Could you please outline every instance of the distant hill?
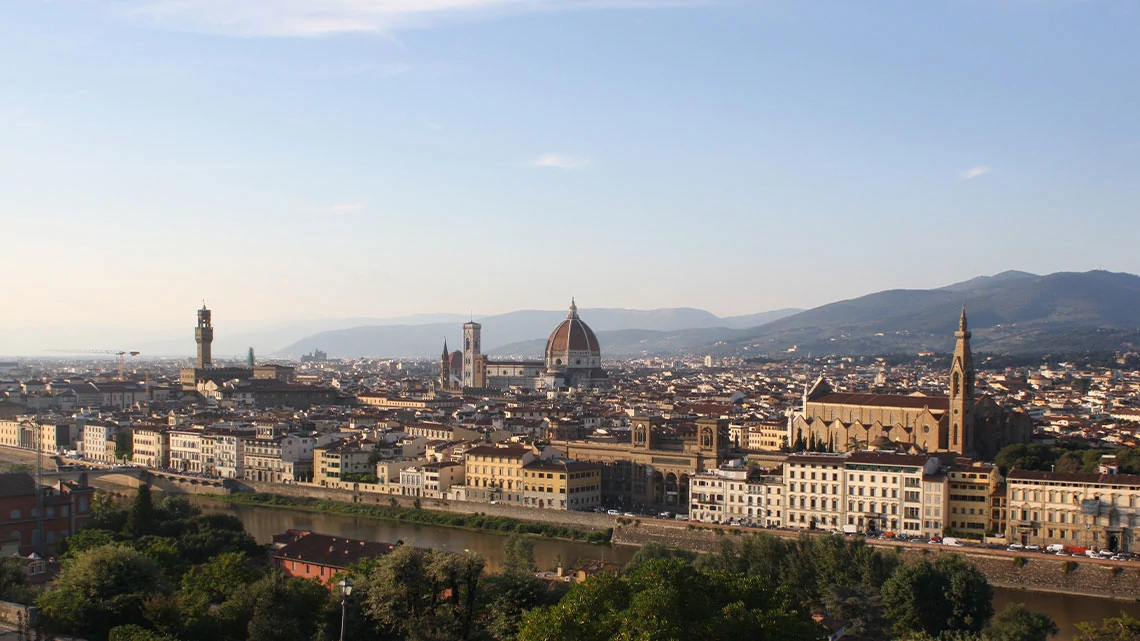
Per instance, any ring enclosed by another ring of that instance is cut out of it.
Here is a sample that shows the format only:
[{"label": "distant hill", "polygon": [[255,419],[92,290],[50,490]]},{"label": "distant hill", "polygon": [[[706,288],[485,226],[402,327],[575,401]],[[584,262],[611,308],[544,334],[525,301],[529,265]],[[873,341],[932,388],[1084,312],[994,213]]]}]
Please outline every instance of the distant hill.
[{"label": "distant hill", "polygon": [[[645,341],[652,353],[672,353],[714,341],[734,331],[728,328],[732,319],[723,319],[707,311],[693,308],[671,308],[652,310],[634,310],[615,308],[580,309],[580,316],[598,333],[604,355],[622,355],[639,352],[636,347]],[[292,343],[278,352],[278,356],[298,356],[315,348],[324,350],[332,357],[372,356],[377,357],[420,357],[437,355],[445,337],[453,350],[460,346],[463,319],[445,323],[382,325],[378,324],[319,332]],[[555,326],[566,317],[564,310],[522,310],[478,319],[482,323],[483,351],[490,354],[537,355],[543,352],[545,341]],[[781,317],[797,310],[783,310],[751,316],[756,319]]]},{"label": "distant hill", "polygon": [[795,347],[797,353],[830,354],[861,354],[951,349],[961,305],[966,304],[975,349],[996,352],[1024,353],[1028,352],[1109,350],[1131,346],[1140,336],[1140,277],[1131,274],[1094,271],[1082,273],[1063,272],[1040,276],[1023,272],[1007,272],[931,290],[891,290],[821,306],[751,329],[717,347],[717,352],[779,354]]}]

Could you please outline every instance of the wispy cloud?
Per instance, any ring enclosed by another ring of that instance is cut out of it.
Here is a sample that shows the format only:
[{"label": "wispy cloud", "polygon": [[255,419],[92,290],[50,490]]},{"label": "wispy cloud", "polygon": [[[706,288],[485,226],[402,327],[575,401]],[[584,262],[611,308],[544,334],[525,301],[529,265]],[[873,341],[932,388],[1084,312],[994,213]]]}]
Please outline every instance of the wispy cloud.
[{"label": "wispy cloud", "polygon": [[987,166],[974,166],[960,172],[960,177],[967,180],[976,178],[986,174],[992,170]]},{"label": "wispy cloud", "polygon": [[327,215],[343,215],[355,213],[361,210],[365,207],[365,203],[361,202],[346,202],[320,207],[316,212]]},{"label": "wispy cloud", "polygon": [[113,11],[122,16],[170,29],[241,36],[301,37],[353,33],[385,33],[402,29],[430,26],[442,20],[527,11],[624,8],[631,9],[696,6],[708,4],[709,0],[241,0],[121,0],[111,4]]},{"label": "wispy cloud", "polygon": [[589,158],[581,156],[577,156],[560,153],[549,152],[540,155],[532,160],[528,164],[532,167],[568,169],[582,169],[592,164]]}]

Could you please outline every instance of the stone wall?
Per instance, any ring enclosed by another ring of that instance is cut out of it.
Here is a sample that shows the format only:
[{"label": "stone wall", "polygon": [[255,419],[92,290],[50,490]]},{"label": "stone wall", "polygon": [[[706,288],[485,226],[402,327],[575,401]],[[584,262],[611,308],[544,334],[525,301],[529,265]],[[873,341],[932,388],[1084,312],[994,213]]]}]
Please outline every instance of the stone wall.
[{"label": "stone wall", "polygon": [[[420,498],[420,505],[423,509],[465,514],[481,514],[492,516],[506,517],[527,521],[575,527],[587,530],[602,530],[614,527],[617,521],[615,517],[600,513],[556,510],[480,502],[454,501]],[[303,484],[287,484],[265,483],[240,480],[228,480],[225,486],[237,492],[251,492],[275,494],[283,496],[387,506],[394,504],[409,508],[414,506],[416,498],[397,495],[368,493]],[[168,488],[155,485],[156,489],[177,493],[218,494],[210,488],[199,485],[181,485]]]},{"label": "stone wall", "polygon": [[0,622],[9,627],[18,629],[21,624],[29,626],[34,626],[38,620],[38,608],[34,606],[29,606],[17,603],[4,601],[0,601]]}]

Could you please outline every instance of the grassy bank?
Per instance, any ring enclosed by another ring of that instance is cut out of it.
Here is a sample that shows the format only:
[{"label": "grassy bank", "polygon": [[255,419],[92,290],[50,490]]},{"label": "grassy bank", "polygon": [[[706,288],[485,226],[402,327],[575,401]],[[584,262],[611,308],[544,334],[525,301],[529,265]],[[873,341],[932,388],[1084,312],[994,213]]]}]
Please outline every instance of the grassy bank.
[{"label": "grassy bank", "polygon": [[460,514],[396,506],[369,505],[311,498],[291,497],[265,493],[238,493],[208,497],[234,504],[270,507],[321,513],[359,516],[383,520],[495,532],[506,534],[515,533],[601,544],[608,543],[612,536],[612,529],[592,531],[569,527],[480,514]]}]

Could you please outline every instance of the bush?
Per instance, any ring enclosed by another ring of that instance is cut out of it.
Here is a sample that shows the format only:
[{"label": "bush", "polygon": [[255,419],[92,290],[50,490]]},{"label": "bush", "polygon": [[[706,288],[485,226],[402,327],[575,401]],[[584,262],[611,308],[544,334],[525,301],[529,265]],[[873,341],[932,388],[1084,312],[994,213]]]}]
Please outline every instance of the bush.
[{"label": "bush", "polygon": [[1063,573],[1067,574],[1071,573],[1077,569],[1078,563],[1074,561],[1065,561],[1062,565]]},{"label": "bush", "polygon": [[1027,563],[1027,559],[1020,556],[1018,556],[1013,559],[1013,565],[1018,568],[1024,567]]}]

